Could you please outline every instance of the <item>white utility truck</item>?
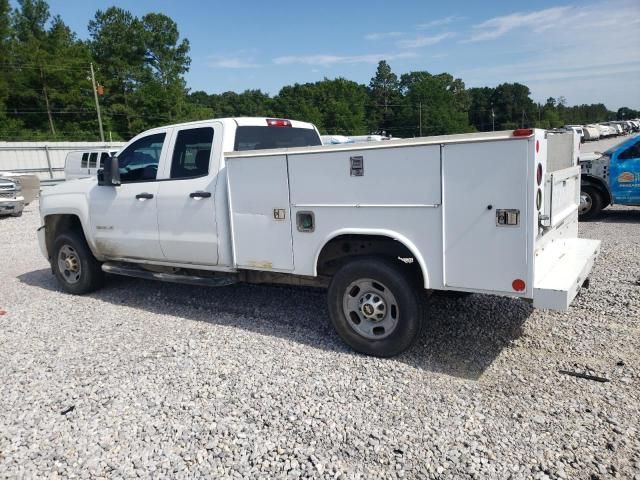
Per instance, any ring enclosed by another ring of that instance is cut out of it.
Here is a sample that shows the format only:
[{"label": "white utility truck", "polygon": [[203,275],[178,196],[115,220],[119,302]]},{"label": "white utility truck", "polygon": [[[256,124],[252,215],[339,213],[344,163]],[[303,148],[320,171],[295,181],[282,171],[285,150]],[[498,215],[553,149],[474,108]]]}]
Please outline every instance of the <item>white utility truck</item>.
[{"label": "white utility truck", "polygon": [[543,130],[529,129],[328,146],[322,146],[315,126],[291,120],[260,118],[235,118],[195,122],[153,129],[135,137],[94,177],[61,184],[42,192],[39,245],[65,291],[81,295],[102,286],[105,272],[188,284],[219,286],[240,282],[328,286],[328,311],[338,334],[355,350],[376,356],[391,356],[406,350],[418,336],[423,318],[425,291],[445,290],[503,295],[527,299],[540,308],[566,309],[588,277],[601,242],[576,238],[581,173],[577,158],[579,138],[572,133],[549,135]]}]

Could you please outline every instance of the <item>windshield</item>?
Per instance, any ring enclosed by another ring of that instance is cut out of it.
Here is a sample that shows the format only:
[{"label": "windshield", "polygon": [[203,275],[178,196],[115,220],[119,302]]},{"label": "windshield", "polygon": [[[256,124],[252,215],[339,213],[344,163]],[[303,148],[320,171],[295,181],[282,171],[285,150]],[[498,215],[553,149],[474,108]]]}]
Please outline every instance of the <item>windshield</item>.
[{"label": "windshield", "polygon": [[314,129],[305,128],[254,126],[241,126],[237,128],[234,149],[235,151],[258,150],[267,149],[312,146],[321,145],[320,137]]}]

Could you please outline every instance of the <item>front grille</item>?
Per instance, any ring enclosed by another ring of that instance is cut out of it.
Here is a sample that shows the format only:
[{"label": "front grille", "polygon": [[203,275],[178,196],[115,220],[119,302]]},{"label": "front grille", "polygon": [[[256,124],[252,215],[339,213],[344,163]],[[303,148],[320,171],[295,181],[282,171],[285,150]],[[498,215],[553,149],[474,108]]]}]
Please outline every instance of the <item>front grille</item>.
[{"label": "front grille", "polygon": [[15,196],[13,192],[8,193],[0,192],[0,198],[8,198],[12,199]]}]

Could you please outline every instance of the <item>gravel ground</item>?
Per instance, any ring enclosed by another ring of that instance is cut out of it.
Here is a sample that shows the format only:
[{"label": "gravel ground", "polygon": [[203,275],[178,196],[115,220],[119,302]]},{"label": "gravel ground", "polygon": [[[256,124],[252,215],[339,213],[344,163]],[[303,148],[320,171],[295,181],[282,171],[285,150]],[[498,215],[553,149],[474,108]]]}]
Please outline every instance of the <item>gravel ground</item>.
[{"label": "gravel ground", "polygon": [[[46,477],[301,478],[640,478],[640,212],[637,208],[608,208],[600,221],[580,225],[582,236],[603,239],[602,253],[587,289],[566,313],[535,312],[526,304],[512,299],[475,295],[460,300],[432,297],[427,331],[413,349],[392,361],[370,358],[350,352],[329,328],[324,291],[270,286],[239,286],[211,289],[113,277],[104,290],[81,298],[61,293],[38,250],[34,232],[39,223],[35,204],[21,217],[0,220],[0,325],[0,477],[21,478]],[[611,379],[605,384],[558,373],[559,369],[586,372]]]}]

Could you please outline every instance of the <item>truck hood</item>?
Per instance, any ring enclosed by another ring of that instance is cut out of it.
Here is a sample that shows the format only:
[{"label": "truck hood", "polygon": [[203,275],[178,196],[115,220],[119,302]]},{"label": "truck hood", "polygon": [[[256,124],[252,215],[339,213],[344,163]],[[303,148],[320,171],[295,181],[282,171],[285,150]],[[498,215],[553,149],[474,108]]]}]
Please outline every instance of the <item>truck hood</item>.
[{"label": "truck hood", "polygon": [[41,197],[45,198],[50,196],[66,194],[85,194],[97,184],[97,178],[93,177],[85,178],[66,181],[51,187],[44,188],[41,193]]}]

